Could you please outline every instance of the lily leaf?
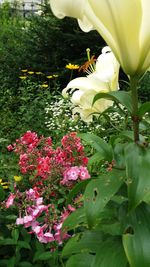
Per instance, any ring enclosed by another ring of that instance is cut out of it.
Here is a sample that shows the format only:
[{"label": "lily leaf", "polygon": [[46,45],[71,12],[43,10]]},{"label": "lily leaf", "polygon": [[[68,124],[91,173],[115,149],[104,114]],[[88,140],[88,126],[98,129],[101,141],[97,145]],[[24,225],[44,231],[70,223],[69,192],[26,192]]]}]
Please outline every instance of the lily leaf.
[{"label": "lily leaf", "polygon": [[150,215],[149,206],[148,209],[147,209],[142,206],[140,206],[138,210],[138,211],[135,212],[132,222],[133,226],[133,234],[129,234],[129,233],[123,235],[123,243],[124,249],[130,265],[132,267],[146,267],[150,266],[150,255],[149,251],[150,237]]},{"label": "lily leaf", "polygon": [[96,95],[93,100],[93,105],[98,99],[103,98],[114,101],[121,104],[125,107],[126,107],[129,112],[131,113],[132,111],[132,105],[131,96],[129,92],[119,91],[112,91],[114,92],[106,93],[100,93],[96,94]]},{"label": "lily leaf", "polygon": [[67,262],[66,267],[91,267],[92,261],[93,263],[94,256],[87,253],[82,253],[84,254],[78,254],[71,257],[70,258]]},{"label": "lily leaf", "polygon": [[122,244],[119,240],[118,240],[109,239],[101,243],[101,246],[99,247],[99,251],[98,251],[91,267],[127,267],[127,259],[123,249]]},{"label": "lily leaf", "polygon": [[150,112],[150,102],[145,102],[145,103],[141,105],[138,111],[138,114],[141,119],[143,116],[146,112]]},{"label": "lily leaf", "polygon": [[132,143],[126,147],[125,152],[125,158],[127,174],[127,184],[128,188],[129,204],[129,209],[133,209],[137,206],[143,201],[148,202],[150,202],[150,181],[149,177],[150,171],[150,149],[145,150],[143,147],[143,149],[139,147],[136,144]]},{"label": "lily leaf", "polygon": [[111,161],[112,159],[112,149],[110,145],[108,143],[104,142],[104,140],[98,136],[94,135],[95,134],[86,133],[84,134],[79,134],[79,137],[85,141],[98,151],[100,155],[101,153],[101,157],[104,157],[105,160]]},{"label": "lily leaf", "polygon": [[85,213],[84,207],[82,207],[78,209],[69,215],[65,220],[63,224],[63,229],[68,231],[74,229],[78,227],[82,224],[86,224],[87,226],[87,221]]},{"label": "lily leaf", "polygon": [[102,235],[100,231],[99,230],[95,231],[97,230],[93,231],[86,231],[83,233],[81,233],[77,234],[70,239],[69,240],[65,246],[62,253],[62,257],[66,257],[70,256],[74,254],[81,254],[86,252],[87,253],[96,253],[97,250],[99,250],[99,247],[102,242]]},{"label": "lily leaf", "polygon": [[104,175],[101,175],[98,179],[94,179],[90,181],[86,188],[84,196],[84,202],[85,210],[89,227],[93,227],[97,222],[100,217],[100,214],[103,210],[106,205],[119,189],[122,184],[124,180],[124,173],[123,171],[113,170]]}]

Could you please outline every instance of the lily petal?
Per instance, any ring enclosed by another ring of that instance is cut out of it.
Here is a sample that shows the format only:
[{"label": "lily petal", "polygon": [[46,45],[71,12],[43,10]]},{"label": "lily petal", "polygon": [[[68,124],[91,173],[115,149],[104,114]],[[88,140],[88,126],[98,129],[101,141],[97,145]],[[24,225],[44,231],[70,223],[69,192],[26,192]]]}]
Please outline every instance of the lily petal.
[{"label": "lily petal", "polygon": [[80,26],[83,31],[87,32],[93,29],[93,27],[86,16],[85,16],[83,11],[84,11],[85,4],[87,3],[87,0],[50,0],[50,2],[51,8],[55,16],[61,19],[65,17],[66,16],[74,17],[74,18],[78,19],[78,22]]}]

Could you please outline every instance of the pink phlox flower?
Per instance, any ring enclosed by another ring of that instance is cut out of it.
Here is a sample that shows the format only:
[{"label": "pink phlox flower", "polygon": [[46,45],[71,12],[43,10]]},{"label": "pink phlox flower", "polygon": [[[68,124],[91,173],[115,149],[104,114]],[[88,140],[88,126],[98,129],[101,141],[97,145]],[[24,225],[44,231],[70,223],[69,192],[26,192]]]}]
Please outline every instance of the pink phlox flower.
[{"label": "pink phlox flower", "polygon": [[47,137],[46,139],[46,143],[50,146],[52,146],[52,138],[51,137]]},{"label": "pink phlox flower", "polygon": [[25,215],[23,219],[24,223],[24,227],[26,228],[32,226],[32,222],[35,220],[33,216],[29,215],[26,215],[26,217]]},{"label": "pink phlox flower", "polygon": [[32,229],[34,233],[38,235],[39,233],[40,235],[41,230],[41,226],[37,225],[36,226],[32,226]]},{"label": "pink phlox flower", "polygon": [[20,157],[20,162],[24,162],[22,161],[26,162],[28,159],[28,154],[24,153],[25,154],[21,154]]},{"label": "pink phlox flower", "polygon": [[42,213],[43,211],[47,211],[48,210],[48,206],[44,205],[40,205],[36,207],[32,214],[33,217],[35,218],[39,217]]},{"label": "pink phlox flower", "polygon": [[58,227],[54,229],[56,230],[56,231],[54,235],[55,241],[57,241],[60,246],[63,242],[65,240],[71,237],[70,236],[70,235],[66,233],[65,233],[61,230],[62,226],[62,223],[56,226]]},{"label": "pink phlox flower", "polygon": [[13,145],[9,145],[8,144],[7,149],[9,152],[14,150],[14,149]]},{"label": "pink phlox flower", "polygon": [[52,242],[55,240],[53,235],[50,231],[50,230],[46,232],[44,232],[45,225],[41,227],[40,226],[40,230],[39,228],[37,229],[38,233],[36,235],[39,241],[39,242],[43,243],[47,243]]},{"label": "pink phlox flower", "polygon": [[23,144],[28,145],[32,143],[35,147],[36,145],[37,144],[39,140],[36,133],[34,132],[28,131],[20,138],[20,142]]},{"label": "pink phlox flower", "polygon": [[38,199],[39,198],[39,194],[37,190],[34,188],[35,189],[30,188],[30,189],[26,191],[26,195],[29,200],[33,200],[33,201]]},{"label": "pink phlox flower", "polygon": [[90,178],[90,175],[86,167],[80,166],[79,169],[79,176],[81,180],[85,180]]},{"label": "pink phlox flower", "polygon": [[24,224],[24,218],[19,217],[19,218],[16,219],[16,224],[19,225]]},{"label": "pink phlox flower", "polygon": [[80,172],[79,167],[75,166],[76,167],[69,167],[71,168],[67,170],[65,174],[66,175],[68,180],[77,180]]},{"label": "pink phlox flower", "polygon": [[36,204],[37,206],[42,204],[43,202],[43,197],[40,197],[36,199]]},{"label": "pink phlox flower", "polygon": [[6,201],[6,208],[8,208],[13,205],[15,197],[16,197],[16,195],[12,193],[11,192],[7,200]]},{"label": "pink phlox flower", "polygon": [[43,178],[47,178],[47,177],[50,172],[50,158],[48,156],[44,157],[38,158],[38,162],[37,169],[38,173],[37,175],[41,176]]},{"label": "pink phlox flower", "polygon": [[[75,208],[71,205],[69,204],[67,208],[68,208],[68,210],[72,212],[76,210],[76,208]],[[68,217],[68,216],[67,215],[67,217]]]},{"label": "pink phlox flower", "polygon": [[86,166],[88,163],[89,159],[86,157],[82,157],[82,163]]}]

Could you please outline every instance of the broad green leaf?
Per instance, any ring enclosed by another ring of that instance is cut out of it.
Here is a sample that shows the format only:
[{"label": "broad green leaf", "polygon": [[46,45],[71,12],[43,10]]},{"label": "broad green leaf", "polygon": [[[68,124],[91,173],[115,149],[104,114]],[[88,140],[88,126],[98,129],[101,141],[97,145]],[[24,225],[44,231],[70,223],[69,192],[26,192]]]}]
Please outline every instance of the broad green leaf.
[{"label": "broad green leaf", "polygon": [[40,260],[41,261],[46,261],[52,258],[53,256],[51,252],[49,251],[45,252],[40,253],[40,252],[37,253],[35,259],[34,257],[34,261]]},{"label": "broad green leaf", "polygon": [[18,247],[28,249],[30,250],[31,248],[29,244],[30,243],[28,243],[24,241],[18,241],[18,244],[17,242]]},{"label": "broad green leaf", "polygon": [[66,267],[91,267],[94,259],[94,256],[87,253],[82,253],[84,254],[80,254],[72,256],[70,258],[67,262]]},{"label": "broad green leaf", "polygon": [[112,150],[111,146],[107,143],[101,138],[100,137],[93,134],[87,133],[83,134],[79,134],[79,137],[85,141],[89,144],[94,148],[102,155],[100,156],[103,156],[105,160],[111,161],[112,159]]},{"label": "broad green leaf", "polygon": [[15,264],[16,260],[14,255],[13,257],[8,260],[7,263],[7,267],[15,267]]},{"label": "broad green leaf", "polygon": [[125,152],[125,158],[127,174],[128,198],[129,196],[129,209],[133,209],[143,201],[150,202],[150,153],[150,149],[146,149],[138,147],[138,145],[131,143],[126,147]]},{"label": "broad green leaf", "polygon": [[103,210],[106,205],[119,189],[122,184],[124,180],[124,172],[113,169],[112,171],[104,175],[101,175],[98,179],[94,179],[90,181],[86,188],[84,196],[84,202],[85,210],[89,227],[90,227],[94,226],[97,222],[98,218],[100,218],[100,214]]},{"label": "broad green leaf", "polygon": [[99,225],[99,227],[105,234],[109,234],[113,236],[120,235],[122,234],[122,227],[121,223],[117,222],[116,223],[110,224],[106,224],[102,223],[102,225]]},{"label": "broad green leaf", "polygon": [[96,231],[86,231],[82,233],[77,234],[73,237],[69,239],[63,250],[62,255],[62,257],[67,257],[73,254],[83,253],[87,252],[91,253],[95,253],[99,248],[100,245],[102,241],[102,235],[100,231],[98,230]]},{"label": "broad green leaf", "polygon": [[143,115],[147,112],[150,112],[150,102],[145,102],[145,103],[141,105],[138,111],[138,114],[140,118],[144,116]]},{"label": "broad green leaf", "polygon": [[122,242],[121,244],[120,240],[115,240],[112,239],[102,242],[99,248],[99,250],[96,254],[96,256],[91,267],[127,267],[127,260],[123,249]]},{"label": "broad green leaf", "polygon": [[96,152],[94,155],[89,158],[88,165],[89,166],[93,165],[95,163],[100,163],[104,158],[104,157],[100,152]]},{"label": "broad green leaf", "polygon": [[93,104],[98,100],[98,99],[103,98],[110,100],[112,100],[116,102],[121,104],[128,109],[129,112],[132,112],[132,105],[131,96],[129,92],[121,91],[112,91],[114,92],[106,93],[99,93],[94,97]]},{"label": "broad green leaf", "polygon": [[125,169],[125,165],[124,154],[124,150],[125,144],[117,143],[114,148],[114,152],[113,150],[114,155],[115,165],[116,167],[121,169]]},{"label": "broad green leaf", "polygon": [[7,239],[0,240],[0,245],[17,245],[17,241],[14,241],[16,240],[9,238],[5,238]]},{"label": "broad green leaf", "polygon": [[130,267],[149,267],[150,265],[150,216],[149,206],[147,210],[142,206],[140,206],[136,212],[132,221],[133,233],[134,234],[130,234],[128,233],[123,235],[123,244],[126,255],[130,265]]},{"label": "broad green leaf", "polygon": [[[118,137],[123,138],[130,141],[134,141],[134,135],[133,131],[122,131],[118,136]],[[140,139],[141,142],[145,141],[144,135],[143,137],[141,134],[139,135]]]},{"label": "broad green leaf", "polygon": [[77,194],[81,193],[85,188],[89,181],[90,180],[85,180],[83,181],[82,181],[75,185],[71,191],[69,193],[67,197],[67,201],[66,204],[70,204],[73,199],[73,198],[77,197]]},{"label": "broad green leaf", "polygon": [[68,231],[76,228],[83,224],[86,225],[87,225],[87,221],[85,213],[84,207],[80,207],[82,208],[79,208],[75,211],[70,214],[65,220],[63,224],[63,229]]}]

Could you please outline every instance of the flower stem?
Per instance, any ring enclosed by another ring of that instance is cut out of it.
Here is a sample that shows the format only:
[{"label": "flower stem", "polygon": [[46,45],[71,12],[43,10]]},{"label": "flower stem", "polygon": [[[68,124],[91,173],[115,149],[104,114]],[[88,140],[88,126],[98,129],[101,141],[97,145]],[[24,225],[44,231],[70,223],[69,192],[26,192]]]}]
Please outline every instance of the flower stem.
[{"label": "flower stem", "polygon": [[130,85],[132,101],[132,116],[133,126],[134,138],[134,142],[137,143],[139,142],[139,124],[138,107],[138,90],[137,92],[138,82],[139,80],[137,76],[132,76],[134,77],[130,77]]}]

